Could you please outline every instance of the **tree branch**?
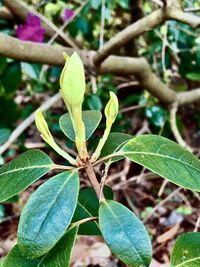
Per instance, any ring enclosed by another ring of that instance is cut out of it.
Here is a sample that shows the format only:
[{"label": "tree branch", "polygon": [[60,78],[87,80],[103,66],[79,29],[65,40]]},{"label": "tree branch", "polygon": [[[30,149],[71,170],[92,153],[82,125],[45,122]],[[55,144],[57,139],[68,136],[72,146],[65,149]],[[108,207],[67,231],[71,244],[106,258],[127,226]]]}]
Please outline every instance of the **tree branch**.
[{"label": "tree branch", "polygon": [[155,11],[143,18],[132,24],[117,34],[108,41],[97,53],[94,57],[94,62],[96,65],[100,65],[100,63],[104,60],[113,52],[130,41],[134,38],[141,35],[146,32],[149,31],[161,23],[165,20],[164,12],[160,9]]},{"label": "tree branch", "polygon": [[4,7],[0,7],[0,18],[3,19],[9,20],[13,19],[13,15],[12,14],[8,9]]},{"label": "tree branch", "polygon": [[200,26],[200,17],[194,15],[189,13],[183,12],[182,10],[178,9],[170,8],[169,10],[168,8],[167,14],[169,19],[173,19],[187,24],[194,28],[196,28]]},{"label": "tree branch", "polygon": [[[180,105],[194,102],[200,99],[200,89],[192,90],[188,92],[176,93],[165,85],[151,70],[150,66],[145,58],[136,58],[115,56],[111,56],[104,61],[99,68],[95,66],[92,60],[95,54],[95,51],[88,51],[78,50],[79,53],[84,63],[86,69],[91,72],[95,72],[101,74],[107,73],[114,74],[118,74],[126,76],[134,76],[146,90],[156,97],[162,102],[166,104],[174,103],[172,102],[176,101]],[[41,44],[30,42],[25,42],[1,33],[0,34],[0,55],[22,61],[26,61],[57,66],[63,66],[65,62],[62,53],[65,52],[70,55],[71,55],[74,50],[71,48],[60,47],[56,47],[46,44]]]},{"label": "tree branch", "polygon": [[112,53],[124,45],[131,40],[137,37],[154,28],[167,20],[174,19],[190,25],[191,27],[195,28],[200,26],[200,18],[194,15],[186,13],[182,11],[180,1],[171,0],[167,1],[167,5],[162,8],[155,11],[143,18],[132,24],[117,34],[108,41],[97,53],[94,57],[94,63],[98,66],[102,62]]}]

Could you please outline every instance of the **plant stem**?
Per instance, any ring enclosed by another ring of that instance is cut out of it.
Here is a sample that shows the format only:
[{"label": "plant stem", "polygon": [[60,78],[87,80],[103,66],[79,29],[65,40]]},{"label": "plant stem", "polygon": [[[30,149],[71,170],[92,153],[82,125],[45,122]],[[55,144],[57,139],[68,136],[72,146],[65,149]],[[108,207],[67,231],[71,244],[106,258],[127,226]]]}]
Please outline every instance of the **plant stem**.
[{"label": "plant stem", "polygon": [[94,171],[94,169],[92,165],[87,165],[86,170],[86,172],[91,183],[96,193],[98,198],[99,198],[101,192],[100,185],[97,179],[96,175]]}]

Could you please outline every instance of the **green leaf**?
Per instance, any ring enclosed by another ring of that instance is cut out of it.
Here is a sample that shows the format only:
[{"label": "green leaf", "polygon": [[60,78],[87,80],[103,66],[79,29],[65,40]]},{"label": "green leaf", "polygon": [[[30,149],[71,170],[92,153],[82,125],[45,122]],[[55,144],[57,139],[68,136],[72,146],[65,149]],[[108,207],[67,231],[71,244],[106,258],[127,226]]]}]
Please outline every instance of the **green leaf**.
[{"label": "green leaf", "polygon": [[59,174],[46,182],[37,189],[30,198],[23,210],[20,220],[18,230],[18,244],[23,254],[30,258],[36,258],[42,256],[52,248],[63,235],[68,227],[71,221],[77,204],[79,188],[79,180],[78,173],[74,171],[67,171]]},{"label": "green leaf", "polygon": [[[113,153],[113,152],[118,151],[121,147],[123,145],[129,140],[133,138],[133,136],[131,135],[118,132],[113,132],[111,133],[110,133],[106,142],[101,152],[100,158],[101,157],[103,157]],[[115,162],[119,160],[125,158],[122,156],[120,157],[116,157],[112,158],[112,162]]]},{"label": "green leaf", "polygon": [[186,74],[186,78],[193,81],[200,81],[200,73],[198,72],[194,72]]},{"label": "green leaf", "polygon": [[135,137],[123,146],[121,150],[127,158],[143,166],[174,183],[185,188],[198,191],[200,192],[200,162],[195,156],[185,149],[181,147],[176,143],[163,137],[155,135],[148,134]]},{"label": "green leaf", "polygon": [[0,131],[0,145],[1,145],[6,142],[9,137],[10,133],[10,130],[6,128],[1,128]]},{"label": "green leaf", "polygon": [[57,267],[55,266],[64,267],[68,267],[70,263],[71,256],[72,250],[74,245],[78,230],[78,226],[75,226],[67,231],[66,233],[58,242],[44,257],[38,267]]},{"label": "green leaf", "polygon": [[51,169],[53,165],[52,161],[46,154],[39,150],[31,150],[24,153],[4,166],[0,170],[0,203],[12,197],[25,189],[45,174]]},{"label": "green leaf", "polygon": [[[88,140],[98,126],[101,120],[102,116],[100,111],[92,110],[82,111],[83,120],[86,130],[86,140]],[[70,140],[75,141],[75,135],[72,122],[70,116],[68,112],[60,117],[59,123],[61,128],[63,132]]]},{"label": "green leaf", "polygon": [[152,252],[150,240],[147,232],[144,226],[140,220],[127,208],[121,204],[112,200],[106,200],[101,203],[99,211],[99,221],[100,229],[107,244],[110,248],[113,253],[122,261],[129,266],[136,267],[148,267],[151,261]]},{"label": "green leaf", "polygon": [[18,88],[21,82],[22,78],[21,67],[19,62],[14,62],[9,64],[2,74],[2,85],[4,86],[6,93],[11,93],[15,92]]},{"label": "green leaf", "polygon": [[[79,194],[77,207],[72,221],[75,222],[79,221],[86,218],[93,217],[98,217],[99,203],[99,201],[93,188],[88,188],[86,189],[81,189]],[[95,221],[91,221],[80,225],[79,230],[79,234],[82,235],[101,235],[99,228],[96,222]],[[104,195],[106,199],[113,199],[114,196],[111,188],[105,185],[104,190]]]},{"label": "green leaf", "polygon": [[0,264],[1,267],[18,267],[16,266],[23,267],[37,267],[37,266],[40,261],[40,260],[37,259],[33,260],[28,259],[24,256],[22,254],[17,244],[9,253],[3,262],[1,266]]},{"label": "green leaf", "polygon": [[171,258],[171,262],[170,266],[173,267],[199,267],[200,265],[200,233],[188,233],[180,236],[177,240],[173,248]]}]

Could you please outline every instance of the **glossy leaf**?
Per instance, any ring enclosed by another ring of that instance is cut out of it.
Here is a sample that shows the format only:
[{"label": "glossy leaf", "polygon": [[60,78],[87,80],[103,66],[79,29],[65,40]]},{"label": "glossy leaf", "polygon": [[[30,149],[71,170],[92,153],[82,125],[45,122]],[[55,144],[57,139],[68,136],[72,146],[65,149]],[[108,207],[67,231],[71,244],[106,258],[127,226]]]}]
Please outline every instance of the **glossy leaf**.
[{"label": "glossy leaf", "polygon": [[[100,111],[92,110],[82,111],[83,121],[85,125],[86,133],[86,140],[88,140],[98,126],[101,120],[102,116]],[[71,119],[69,113],[65,113],[67,114],[62,115],[59,120],[60,126],[63,132],[67,137],[73,141],[75,141],[75,135]]]},{"label": "glossy leaf", "polygon": [[0,264],[1,267],[18,267],[16,266],[23,267],[37,267],[37,266],[40,261],[39,259],[28,259],[24,256],[22,254],[17,244],[9,253],[3,262],[1,266]]},{"label": "glossy leaf", "polygon": [[72,219],[77,203],[79,188],[79,180],[77,172],[67,171],[69,172],[64,172],[57,175],[39,187],[32,195],[24,208],[20,219],[18,231],[18,244],[23,254],[30,258],[40,257],[50,250],[64,234]]},{"label": "glossy leaf", "polygon": [[127,208],[121,204],[112,200],[106,200],[101,203],[99,211],[99,221],[100,229],[107,244],[110,248],[113,253],[122,261],[129,266],[136,267],[148,267],[151,261],[152,252],[151,245],[148,234],[144,226],[140,220]]},{"label": "glossy leaf", "polygon": [[[110,133],[106,142],[101,152],[100,158],[101,157],[103,157],[113,153],[114,152],[120,149],[122,145],[123,145],[129,140],[133,138],[133,136],[131,135],[118,132],[113,132],[111,133]],[[123,156],[121,157],[116,157],[112,158],[112,162],[114,162],[124,158]]]},{"label": "glossy leaf", "polygon": [[37,267],[57,267],[55,266],[64,267],[68,267],[70,264],[71,255],[72,251],[74,245],[78,230],[78,226],[75,226],[67,231],[66,233],[50,251],[45,255],[40,263]]},{"label": "glossy leaf", "polygon": [[[75,222],[79,221],[86,218],[93,217],[98,217],[99,201],[93,188],[88,188],[86,189],[81,189],[79,194],[77,207],[72,221]],[[80,225],[79,230],[79,234],[82,235],[101,235],[98,225],[95,221],[90,221],[88,222]],[[114,196],[111,188],[105,185],[104,190],[104,195],[106,199],[113,199]]]},{"label": "glossy leaf", "polygon": [[171,257],[171,262],[170,266],[173,267],[199,267],[200,265],[200,233],[188,233],[180,236],[177,240],[174,246]]},{"label": "glossy leaf", "polygon": [[185,149],[181,147],[176,143],[163,137],[149,134],[136,137],[131,140],[126,144],[125,144],[121,150],[127,158],[149,169],[153,172],[161,176],[178,185],[188,189],[195,190],[200,192],[200,162],[195,156]]},{"label": "glossy leaf", "polygon": [[46,154],[39,150],[31,150],[24,153],[4,166],[0,170],[0,203],[12,197],[25,189],[45,174],[51,169],[53,165],[52,161]]}]

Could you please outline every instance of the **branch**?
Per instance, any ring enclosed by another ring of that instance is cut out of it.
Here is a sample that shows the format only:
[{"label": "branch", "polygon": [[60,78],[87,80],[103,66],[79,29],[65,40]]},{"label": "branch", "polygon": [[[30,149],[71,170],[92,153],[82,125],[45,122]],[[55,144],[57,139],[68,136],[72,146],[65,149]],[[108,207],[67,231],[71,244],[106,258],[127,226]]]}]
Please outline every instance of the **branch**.
[{"label": "branch", "polygon": [[[158,9],[145,17],[132,24],[117,34],[108,41],[97,53],[94,58],[94,63],[98,66],[102,62],[112,53],[124,45],[131,40],[137,37],[154,28],[167,20],[173,19],[188,24],[192,27],[195,28],[200,26],[200,18],[194,15],[186,13],[182,11],[180,1],[174,0],[168,0],[166,6],[164,5],[162,9]],[[160,2],[159,0],[155,2]]]},{"label": "branch", "polygon": [[42,25],[45,30],[45,35],[50,38],[54,36],[55,33],[59,34],[58,35],[57,40],[63,44],[68,44],[76,49],[78,49],[78,48],[70,38],[64,33],[53,23],[47,18],[33,9],[34,8],[30,8],[27,4],[22,1],[15,0],[9,1],[11,0],[4,0],[4,3],[12,12],[14,14],[23,21],[27,20],[26,19],[27,13],[30,12],[38,17],[39,17],[42,22]]},{"label": "branch", "polygon": [[172,105],[172,106],[170,110],[170,121],[171,129],[176,140],[182,147],[187,149],[188,151],[192,152],[192,150],[186,143],[183,139],[181,135],[177,126],[176,117],[177,112],[178,108],[178,106],[176,102]]},{"label": "branch", "polygon": [[100,49],[94,57],[94,62],[96,65],[100,65],[100,63],[104,60],[113,52],[130,41],[134,38],[141,35],[146,32],[149,31],[161,23],[166,19],[163,15],[163,11],[160,9],[155,11],[143,18],[132,24],[117,34]]},{"label": "branch", "polygon": [[0,7],[0,17],[1,19],[12,20],[13,19],[13,15],[12,14],[8,9],[4,7]]},{"label": "branch", "polygon": [[[194,102],[200,100],[200,89],[195,89],[188,92],[176,93],[165,85],[151,70],[150,66],[145,58],[136,58],[115,56],[111,56],[104,61],[99,68],[94,65],[92,60],[95,54],[95,51],[88,51],[78,50],[79,53],[84,63],[86,69],[93,73],[95,72],[101,74],[107,73],[128,76],[134,76],[146,90],[156,97],[162,102],[166,104],[174,103],[172,102],[176,101],[180,105]],[[71,55],[74,50],[70,48],[60,47],[56,47],[46,44],[40,44],[32,42],[25,42],[1,33],[0,34],[0,55],[22,61],[26,61],[57,66],[63,66],[65,62],[62,53],[65,52],[70,55]]]},{"label": "branch", "polygon": [[173,19],[178,21],[181,22],[185,23],[191,26],[192,28],[196,28],[200,26],[200,17],[194,15],[189,13],[183,12],[184,11],[177,9],[171,8],[167,10],[168,17],[169,19]]}]

